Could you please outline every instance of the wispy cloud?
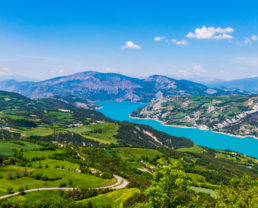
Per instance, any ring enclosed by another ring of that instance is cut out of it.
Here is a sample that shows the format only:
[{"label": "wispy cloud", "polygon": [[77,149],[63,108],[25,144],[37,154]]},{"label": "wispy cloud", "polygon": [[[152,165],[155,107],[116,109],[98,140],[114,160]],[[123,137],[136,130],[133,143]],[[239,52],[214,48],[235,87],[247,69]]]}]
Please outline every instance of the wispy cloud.
[{"label": "wispy cloud", "polygon": [[171,41],[177,45],[185,45],[183,46],[187,45],[188,45],[188,44],[187,40],[180,40],[172,39]]},{"label": "wispy cloud", "polygon": [[258,36],[256,35],[254,35],[250,38],[253,40],[258,40]]},{"label": "wispy cloud", "polygon": [[164,37],[156,37],[155,36],[154,41],[158,42],[164,40]]},{"label": "wispy cloud", "polygon": [[204,26],[201,28],[196,28],[194,32],[189,32],[186,36],[187,38],[204,39],[233,39],[233,36],[227,33],[233,33],[234,31],[234,29],[229,27],[223,28],[219,27],[215,28],[216,27],[208,27]]},{"label": "wispy cloud", "polygon": [[126,41],[125,45],[120,48],[123,49],[142,49],[142,47],[136,44],[131,41]]}]

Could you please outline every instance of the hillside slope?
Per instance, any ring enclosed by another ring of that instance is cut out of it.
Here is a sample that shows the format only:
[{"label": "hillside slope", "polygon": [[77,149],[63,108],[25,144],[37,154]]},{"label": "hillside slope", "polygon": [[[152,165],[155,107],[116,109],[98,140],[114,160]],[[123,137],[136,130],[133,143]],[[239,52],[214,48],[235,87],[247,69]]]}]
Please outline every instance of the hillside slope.
[{"label": "hillside slope", "polygon": [[[0,129],[1,127],[0,136],[3,135],[0,139],[17,138],[19,133],[21,138],[22,137],[32,138],[36,140],[70,143],[87,146],[93,146],[108,145],[110,144],[117,145],[143,147],[149,147],[153,148],[160,147],[166,147],[172,149],[182,147],[188,147],[193,146],[194,143],[186,138],[176,137],[160,132],[148,126],[131,123],[121,122],[115,121],[107,117],[101,113],[93,110],[78,108],[71,104],[58,99],[50,98],[46,98],[35,100],[30,99],[15,93],[0,91]],[[6,131],[10,134],[5,133]]]},{"label": "hillside slope", "polygon": [[145,102],[150,102],[154,100],[158,100],[169,95],[206,95],[225,94],[232,93],[231,91],[227,91],[211,88],[201,84],[185,80],[180,80],[158,75],[154,75],[144,79],[132,78],[120,74],[110,73],[101,73],[90,71],[86,72],[78,73],[63,77],[59,77],[39,82],[17,82],[13,80],[9,80],[0,82],[0,89],[2,90],[16,92],[31,98],[39,98],[57,96],[64,97],[72,95],[80,98],[89,99],[95,101],[122,101]]},{"label": "hillside slope", "polygon": [[207,129],[215,131],[237,135],[246,136],[250,135],[253,136],[258,137],[258,95],[221,95],[219,96],[183,96],[169,97],[157,102],[134,111],[131,115],[135,117],[155,119],[169,125],[176,125],[188,127],[194,127],[202,129]]}]

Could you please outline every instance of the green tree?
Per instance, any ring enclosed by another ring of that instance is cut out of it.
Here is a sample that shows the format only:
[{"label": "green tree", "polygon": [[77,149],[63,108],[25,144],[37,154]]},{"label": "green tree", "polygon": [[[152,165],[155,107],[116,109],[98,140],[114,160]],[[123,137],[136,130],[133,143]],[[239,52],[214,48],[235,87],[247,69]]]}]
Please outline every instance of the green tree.
[{"label": "green tree", "polygon": [[10,194],[14,193],[13,192],[13,188],[12,187],[8,187],[7,189],[7,193]]},{"label": "green tree", "polygon": [[22,188],[21,186],[18,190],[21,195],[24,195],[25,193],[23,186]]},{"label": "green tree", "polygon": [[176,207],[181,204],[183,204],[191,199],[187,193],[186,193],[188,182],[188,180],[186,174],[181,170],[181,166],[179,162],[173,164],[154,173],[154,182],[152,186],[147,189],[145,193],[147,197],[147,207],[152,208],[172,207]]},{"label": "green tree", "polygon": [[254,181],[248,176],[244,176],[241,178],[235,178],[231,179],[230,184],[229,186],[222,186],[218,193],[219,195],[216,205],[216,208],[251,208],[258,207],[258,183]]}]

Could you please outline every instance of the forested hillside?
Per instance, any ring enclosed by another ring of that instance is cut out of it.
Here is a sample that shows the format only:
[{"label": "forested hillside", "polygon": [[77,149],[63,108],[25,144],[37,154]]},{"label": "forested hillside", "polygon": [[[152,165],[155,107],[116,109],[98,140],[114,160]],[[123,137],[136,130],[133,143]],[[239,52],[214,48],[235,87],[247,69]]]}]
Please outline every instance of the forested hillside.
[{"label": "forested hillside", "polygon": [[15,93],[4,92],[0,92],[0,99],[1,105],[0,110],[0,125],[2,128],[2,132],[7,131],[5,138],[9,136],[10,138],[17,137],[18,133],[21,137],[32,138],[36,140],[62,142],[71,142],[78,145],[92,145],[96,146],[111,145],[109,144],[116,145],[146,147],[165,147],[173,149],[176,148],[193,146],[193,142],[185,138],[174,137],[170,135],[157,131],[150,127],[137,124],[115,121],[105,116],[101,113],[93,110],[78,108],[68,102],[63,102],[63,100],[52,98],[46,98],[35,100],[30,99]]}]

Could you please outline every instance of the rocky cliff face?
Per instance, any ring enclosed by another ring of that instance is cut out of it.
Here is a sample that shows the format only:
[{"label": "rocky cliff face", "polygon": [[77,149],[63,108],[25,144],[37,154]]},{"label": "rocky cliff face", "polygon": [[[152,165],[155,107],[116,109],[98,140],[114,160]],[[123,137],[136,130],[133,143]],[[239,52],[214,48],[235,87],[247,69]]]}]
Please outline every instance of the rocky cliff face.
[{"label": "rocky cliff face", "polygon": [[80,98],[89,99],[95,101],[121,101],[144,102],[149,102],[158,100],[169,95],[207,95],[214,94],[229,93],[222,90],[214,89],[201,84],[185,80],[178,80],[163,76],[156,75],[143,79],[133,78],[118,74],[112,73],[101,73],[90,71],[88,72],[77,73],[69,76],[59,77],[39,82],[17,82],[13,80],[9,80],[0,82],[0,89],[3,90],[16,92],[32,98],[42,98],[54,96],[59,96],[63,97],[72,95]]}]

